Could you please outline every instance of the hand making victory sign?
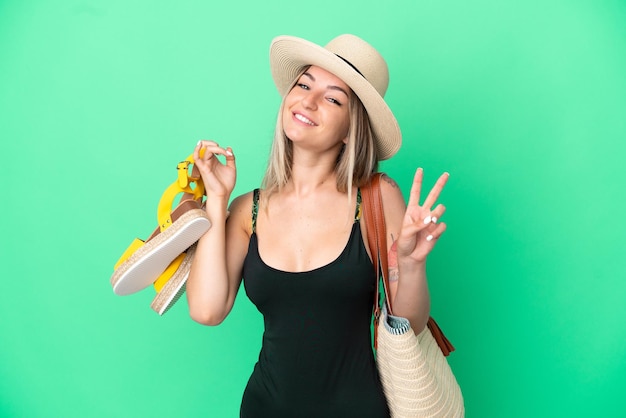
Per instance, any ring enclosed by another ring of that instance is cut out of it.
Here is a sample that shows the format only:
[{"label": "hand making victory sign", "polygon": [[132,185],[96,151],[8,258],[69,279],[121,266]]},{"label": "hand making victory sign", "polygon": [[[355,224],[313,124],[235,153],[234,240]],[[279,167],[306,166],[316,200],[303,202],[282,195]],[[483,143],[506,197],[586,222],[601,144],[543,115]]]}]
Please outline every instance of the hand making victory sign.
[{"label": "hand making victory sign", "polygon": [[449,177],[448,172],[441,175],[421,206],[419,204],[423,178],[423,170],[418,168],[415,174],[399,237],[396,242],[398,261],[403,262],[423,263],[437,241],[446,229],[446,223],[437,223],[445,211],[445,206],[441,204],[432,209]]}]

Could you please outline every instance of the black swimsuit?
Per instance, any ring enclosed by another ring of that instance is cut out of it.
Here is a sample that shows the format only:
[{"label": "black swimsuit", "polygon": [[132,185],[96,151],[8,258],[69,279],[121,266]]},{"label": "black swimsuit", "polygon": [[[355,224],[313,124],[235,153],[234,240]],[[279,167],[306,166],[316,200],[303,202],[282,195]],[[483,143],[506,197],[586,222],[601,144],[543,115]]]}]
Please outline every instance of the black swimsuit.
[{"label": "black swimsuit", "polygon": [[256,220],[259,192],[255,189],[253,211],[253,230],[243,268],[243,277],[246,294],[264,316],[265,328],[259,360],[255,366],[243,396],[240,416],[244,418],[309,418],[389,418],[389,411],[381,386],[371,346],[370,328],[375,285],[373,266],[364,246],[359,223],[360,215],[360,192],[357,201],[357,212],[348,243],[338,258],[326,265],[310,271],[294,273],[277,270],[265,264],[259,255],[256,231]]}]

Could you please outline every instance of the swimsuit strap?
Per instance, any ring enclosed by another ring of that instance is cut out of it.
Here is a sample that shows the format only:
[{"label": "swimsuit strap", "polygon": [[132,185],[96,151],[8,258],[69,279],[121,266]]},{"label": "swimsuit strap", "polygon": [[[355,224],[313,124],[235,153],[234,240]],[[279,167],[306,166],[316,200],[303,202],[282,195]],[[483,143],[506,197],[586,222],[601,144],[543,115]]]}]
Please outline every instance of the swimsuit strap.
[{"label": "swimsuit strap", "polygon": [[354,223],[359,222],[360,219],[362,215],[362,203],[361,190],[359,187],[357,190],[357,202]]},{"label": "swimsuit strap", "polygon": [[252,217],[252,232],[255,233],[256,229],[256,224],[258,212],[258,206],[260,193],[260,189],[256,188],[253,192],[253,196]]}]

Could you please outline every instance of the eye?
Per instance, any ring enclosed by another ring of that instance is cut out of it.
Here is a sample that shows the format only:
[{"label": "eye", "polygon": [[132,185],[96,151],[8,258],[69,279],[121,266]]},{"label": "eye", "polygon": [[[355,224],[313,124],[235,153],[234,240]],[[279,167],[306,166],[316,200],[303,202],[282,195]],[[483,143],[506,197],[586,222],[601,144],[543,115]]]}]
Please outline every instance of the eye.
[{"label": "eye", "polygon": [[342,103],[335,99],[336,98],[328,97],[327,100],[328,101],[333,104],[335,104],[339,106],[342,106]]},{"label": "eye", "polygon": [[300,88],[305,90],[309,90],[309,86],[303,83],[297,83],[296,85]]}]

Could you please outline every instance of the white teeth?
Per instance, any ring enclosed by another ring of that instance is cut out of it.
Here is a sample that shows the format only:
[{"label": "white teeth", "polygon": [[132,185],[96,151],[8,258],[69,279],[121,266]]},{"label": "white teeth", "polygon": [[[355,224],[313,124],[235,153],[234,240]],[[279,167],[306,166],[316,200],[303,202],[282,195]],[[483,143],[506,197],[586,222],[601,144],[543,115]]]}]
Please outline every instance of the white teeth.
[{"label": "white teeth", "polygon": [[296,113],[295,115],[296,119],[297,119],[303,122],[312,126],[315,124],[307,118],[300,114]]}]

